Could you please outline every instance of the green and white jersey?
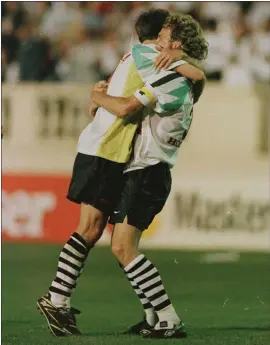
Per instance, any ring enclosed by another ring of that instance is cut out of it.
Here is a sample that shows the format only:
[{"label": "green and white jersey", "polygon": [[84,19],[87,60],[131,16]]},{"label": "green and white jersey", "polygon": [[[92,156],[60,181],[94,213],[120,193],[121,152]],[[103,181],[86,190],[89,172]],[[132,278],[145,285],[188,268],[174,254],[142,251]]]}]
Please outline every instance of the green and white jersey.
[{"label": "green and white jersey", "polygon": [[171,169],[175,164],[180,145],[181,145],[191,125],[192,119],[193,100],[192,83],[185,78],[174,72],[166,71],[161,78],[156,75],[151,77],[144,87],[136,91],[134,95],[140,102],[146,106],[144,117],[140,131],[136,139],[133,158],[127,165],[125,172],[138,169],[142,169],[160,162],[167,162]]},{"label": "green and white jersey", "polygon": [[[89,155],[98,156],[119,163],[125,163],[129,160],[132,150],[132,143],[138,124],[142,120],[139,116],[135,122],[133,117],[119,118],[102,108],[99,108],[95,117],[91,123],[84,129],[80,136],[77,149],[81,153]],[[132,51],[124,56],[115,71],[110,81],[107,93],[113,96],[129,97],[138,89],[142,87],[147,81],[150,81],[153,75],[162,75],[153,68],[154,62],[159,53],[156,49],[154,45],[147,45],[137,44],[132,47]],[[169,69],[172,69],[184,63],[184,61],[178,61],[170,66]]]}]

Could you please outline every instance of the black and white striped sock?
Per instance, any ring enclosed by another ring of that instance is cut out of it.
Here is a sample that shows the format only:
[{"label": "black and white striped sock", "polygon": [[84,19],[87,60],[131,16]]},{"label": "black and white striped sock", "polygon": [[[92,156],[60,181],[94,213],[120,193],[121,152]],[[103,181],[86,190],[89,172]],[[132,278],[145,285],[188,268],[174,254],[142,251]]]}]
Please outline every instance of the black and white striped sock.
[{"label": "black and white striped sock", "polygon": [[[156,313],[150,302],[146,296],[143,292],[133,280],[128,278],[127,274],[128,273],[124,270],[125,275],[126,273],[127,278],[130,282],[132,286],[144,309],[146,320],[147,321],[149,325],[153,326],[156,324],[157,320],[157,318]],[[124,269],[123,265],[119,262],[119,264],[120,268]]]},{"label": "black and white striped sock", "polygon": [[[149,302],[159,317],[159,321],[171,321],[175,324],[179,324],[180,320],[174,309],[170,300],[166,292],[164,287],[159,273],[155,266],[142,254],[139,254],[132,262],[127,265],[124,269],[129,280],[134,289],[141,301],[143,305],[149,306],[147,303]],[[143,299],[145,295],[146,299]]]},{"label": "black and white striped sock", "polygon": [[156,313],[150,302],[146,296],[143,292],[135,282],[134,280],[128,278],[135,292],[140,300],[141,303],[144,309],[146,320],[147,321],[149,325],[154,326],[156,322]]},{"label": "black and white striped sock", "polygon": [[56,277],[53,281],[49,289],[50,294],[52,303],[57,307],[70,307],[70,297],[73,290],[76,286],[77,281],[83,270],[84,264],[87,257],[91,248],[88,244],[79,234],[74,232],[63,248],[61,252],[59,257],[58,266],[57,270]]}]

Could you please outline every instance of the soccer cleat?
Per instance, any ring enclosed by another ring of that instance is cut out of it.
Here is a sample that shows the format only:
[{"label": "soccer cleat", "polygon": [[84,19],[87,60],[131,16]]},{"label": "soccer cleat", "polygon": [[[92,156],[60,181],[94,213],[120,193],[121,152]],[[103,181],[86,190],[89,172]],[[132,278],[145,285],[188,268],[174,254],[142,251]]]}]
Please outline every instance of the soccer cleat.
[{"label": "soccer cleat", "polygon": [[37,301],[37,307],[41,314],[43,314],[48,324],[50,330],[53,335],[57,337],[67,336],[74,335],[80,335],[81,333],[78,328],[76,324],[76,320],[75,315],[80,313],[80,311],[74,308],[58,308],[53,305],[50,300],[50,295],[46,295],[42,297]]},{"label": "soccer cleat", "polygon": [[127,330],[124,334],[137,335],[144,335],[144,334],[149,332],[149,330],[153,328],[153,327],[149,325],[146,321],[147,320],[142,320],[142,321],[134,325]]},{"label": "soccer cleat", "polygon": [[[129,328],[124,334],[137,335],[145,335],[149,333],[149,329],[150,330],[154,328],[148,324],[146,320],[146,316],[144,313],[144,317],[143,320]],[[158,322],[158,318],[156,316],[156,322]]]},{"label": "soccer cleat", "polygon": [[173,322],[164,321],[160,321],[155,327],[150,329],[149,331],[144,334],[142,334],[143,338],[157,338],[161,339],[176,338],[186,338],[187,336],[187,332],[182,322],[177,326],[172,323]]}]

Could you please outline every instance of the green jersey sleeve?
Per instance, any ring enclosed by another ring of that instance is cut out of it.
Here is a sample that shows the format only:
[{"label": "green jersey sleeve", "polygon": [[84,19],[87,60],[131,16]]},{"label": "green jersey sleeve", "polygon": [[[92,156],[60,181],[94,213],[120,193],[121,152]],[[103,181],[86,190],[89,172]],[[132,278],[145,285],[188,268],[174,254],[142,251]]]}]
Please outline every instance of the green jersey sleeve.
[{"label": "green jersey sleeve", "polygon": [[[156,46],[151,44],[147,45],[143,44],[137,44],[132,46],[131,54],[135,64],[136,68],[137,71],[144,82],[146,82],[150,80],[154,75],[158,76],[162,71],[159,72],[155,69],[154,64],[155,60],[159,54],[160,53],[156,48]],[[167,70],[171,70],[178,66],[179,66],[186,63],[185,61],[181,60],[175,62],[168,67]]]},{"label": "green jersey sleeve", "polygon": [[146,106],[151,104],[155,104],[154,106],[155,112],[160,113],[172,113],[176,111],[181,108],[185,104],[193,104],[193,100],[192,85],[186,78],[182,77],[176,73],[171,71],[170,72],[166,71],[168,72],[163,72],[162,78],[153,78],[145,83],[144,87],[136,91],[134,95],[140,102]]}]

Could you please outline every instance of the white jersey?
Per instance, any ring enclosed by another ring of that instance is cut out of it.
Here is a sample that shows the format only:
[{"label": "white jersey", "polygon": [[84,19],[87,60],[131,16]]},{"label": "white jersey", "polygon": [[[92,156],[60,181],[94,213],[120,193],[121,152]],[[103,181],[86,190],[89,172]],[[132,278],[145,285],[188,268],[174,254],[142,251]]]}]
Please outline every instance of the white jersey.
[{"label": "white jersey", "polygon": [[[160,162],[168,163],[170,169],[174,166],[180,146],[184,139],[190,127],[192,120],[193,98],[192,83],[185,78],[174,72],[169,72],[165,71],[163,77],[155,76],[140,90],[136,91],[134,95],[140,102],[146,106],[145,112],[140,131],[136,139],[135,144],[133,157],[126,167],[125,172],[138,169],[142,169]],[[156,101],[155,105],[150,106],[152,101]]]},{"label": "white jersey", "polygon": [[[132,152],[132,144],[140,119],[136,122],[132,117],[118,118],[103,108],[99,108],[95,117],[91,123],[84,129],[80,136],[77,149],[81,153],[101,157],[119,163],[127,163]],[[154,67],[154,62],[159,53],[156,49],[154,45],[146,45],[138,44],[133,46],[131,52],[124,56],[113,75],[110,81],[107,93],[112,96],[130,97],[138,89],[142,87],[154,75],[161,75],[165,72],[157,72]],[[183,61],[177,61],[169,67],[170,70],[183,63]]]}]

